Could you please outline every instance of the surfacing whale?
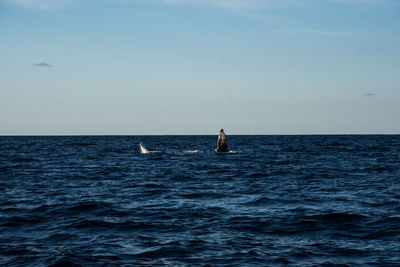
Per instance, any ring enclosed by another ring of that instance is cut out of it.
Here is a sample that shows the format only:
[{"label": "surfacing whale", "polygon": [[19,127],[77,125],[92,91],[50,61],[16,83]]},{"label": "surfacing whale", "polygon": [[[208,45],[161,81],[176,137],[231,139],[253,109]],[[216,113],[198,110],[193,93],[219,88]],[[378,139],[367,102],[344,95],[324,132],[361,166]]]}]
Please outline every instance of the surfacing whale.
[{"label": "surfacing whale", "polygon": [[216,152],[228,152],[228,147],[227,138],[225,134],[223,129],[221,129],[219,133],[217,144],[217,147]]}]

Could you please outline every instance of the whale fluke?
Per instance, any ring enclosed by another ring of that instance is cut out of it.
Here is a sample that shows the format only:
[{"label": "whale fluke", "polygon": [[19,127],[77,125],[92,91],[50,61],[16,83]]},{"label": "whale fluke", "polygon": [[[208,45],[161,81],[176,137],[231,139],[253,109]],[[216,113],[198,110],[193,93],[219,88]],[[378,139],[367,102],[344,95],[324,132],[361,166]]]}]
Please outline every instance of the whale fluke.
[{"label": "whale fluke", "polygon": [[225,134],[223,129],[221,129],[219,133],[217,145],[217,147],[216,151],[219,152],[228,152],[228,147],[227,138]]}]

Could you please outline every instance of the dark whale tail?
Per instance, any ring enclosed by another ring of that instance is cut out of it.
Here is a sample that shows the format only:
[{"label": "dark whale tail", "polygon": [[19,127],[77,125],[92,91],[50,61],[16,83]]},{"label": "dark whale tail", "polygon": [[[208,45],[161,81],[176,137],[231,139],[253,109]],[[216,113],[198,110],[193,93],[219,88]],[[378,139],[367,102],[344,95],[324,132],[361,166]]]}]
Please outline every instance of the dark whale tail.
[{"label": "dark whale tail", "polygon": [[228,152],[228,147],[227,138],[225,134],[223,129],[221,129],[219,133],[217,145],[217,147],[216,151],[219,152]]}]

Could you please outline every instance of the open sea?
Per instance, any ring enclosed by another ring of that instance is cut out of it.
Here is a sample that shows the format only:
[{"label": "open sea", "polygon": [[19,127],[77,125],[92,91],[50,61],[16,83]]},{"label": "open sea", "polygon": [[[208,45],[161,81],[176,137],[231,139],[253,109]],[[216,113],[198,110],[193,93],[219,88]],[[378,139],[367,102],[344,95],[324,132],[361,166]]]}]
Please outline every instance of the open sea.
[{"label": "open sea", "polygon": [[[400,135],[335,135],[313,136],[228,136],[230,153],[215,153],[217,135],[210,136],[92,136],[0,137],[0,266],[400,266]],[[139,141],[149,150],[149,154],[140,154]]]}]

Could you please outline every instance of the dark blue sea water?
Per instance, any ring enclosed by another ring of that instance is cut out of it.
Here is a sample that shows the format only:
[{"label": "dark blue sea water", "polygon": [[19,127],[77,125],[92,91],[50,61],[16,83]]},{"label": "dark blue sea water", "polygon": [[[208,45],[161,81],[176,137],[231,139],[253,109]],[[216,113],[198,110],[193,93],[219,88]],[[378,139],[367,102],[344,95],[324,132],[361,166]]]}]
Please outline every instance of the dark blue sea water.
[{"label": "dark blue sea water", "polygon": [[[144,136],[0,137],[0,266],[253,266],[388,266],[400,266],[400,135],[360,136],[228,136],[230,148],[238,153],[219,154],[214,152],[218,136]],[[139,143],[142,139],[148,150],[160,152],[140,154]]]}]

